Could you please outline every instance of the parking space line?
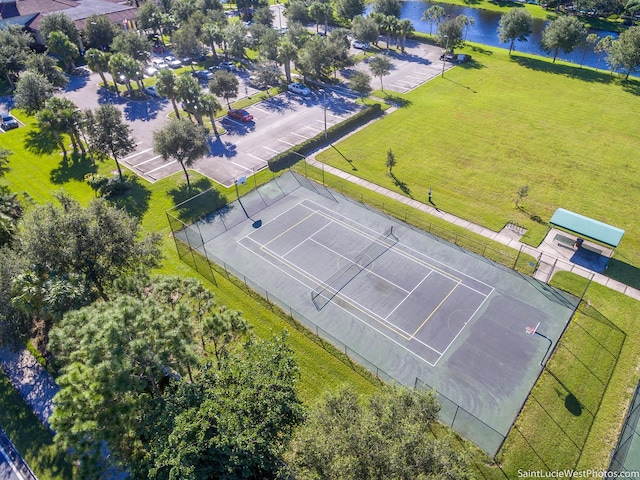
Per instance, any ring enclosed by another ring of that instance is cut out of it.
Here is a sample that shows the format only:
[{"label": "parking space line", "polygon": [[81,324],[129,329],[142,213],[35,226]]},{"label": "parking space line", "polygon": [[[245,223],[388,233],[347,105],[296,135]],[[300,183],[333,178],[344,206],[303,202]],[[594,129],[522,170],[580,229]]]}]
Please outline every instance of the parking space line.
[{"label": "parking space line", "polygon": [[178,160],[174,160],[172,161],[167,163],[161,166],[149,171],[144,172],[145,175],[149,175],[154,172],[171,165],[178,162],[176,161]]},{"label": "parking space line", "polygon": [[269,147],[263,145],[262,147],[274,153],[280,153],[280,151],[273,149]]},{"label": "parking space line", "polygon": [[125,161],[142,154],[147,152],[153,149],[152,147],[147,149],[137,152],[123,159]]},{"label": "parking space line", "polygon": [[229,162],[243,169],[248,172],[249,172],[253,171],[249,168],[243,165],[237,163],[233,161]]},{"label": "parking space line", "polygon": [[132,165],[136,168],[140,166],[153,161],[159,158],[161,158],[161,155],[159,155],[152,157],[152,158],[139,163],[134,165]]},{"label": "parking space line", "polygon": [[255,105],[250,107],[254,110],[255,110],[259,111],[263,113],[270,113],[269,111],[265,110],[262,109],[257,107]]},{"label": "parking space line", "polygon": [[315,127],[307,126],[305,125],[303,128],[309,129],[314,131],[317,132],[321,131],[321,129],[313,128]]},{"label": "parking space line", "polygon": [[300,137],[306,139],[310,138],[309,137],[298,133],[296,132],[291,132],[292,134]]},{"label": "parking space line", "polygon": [[288,142],[279,138],[277,140],[290,146],[295,146],[295,144]]},{"label": "parking space line", "polygon": [[267,161],[263,159],[250,153],[247,153],[247,155],[255,159],[263,161]]}]

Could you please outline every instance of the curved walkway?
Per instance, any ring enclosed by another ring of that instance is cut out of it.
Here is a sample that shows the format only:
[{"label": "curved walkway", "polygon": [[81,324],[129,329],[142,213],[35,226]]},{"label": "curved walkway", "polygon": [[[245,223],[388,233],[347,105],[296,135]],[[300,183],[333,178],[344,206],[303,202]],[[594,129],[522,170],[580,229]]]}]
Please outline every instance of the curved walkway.
[{"label": "curved walkway", "polygon": [[[528,254],[539,260],[544,259],[539,265],[548,265],[549,268],[540,268],[535,272],[534,277],[546,283],[555,271],[569,271],[587,278],[591,277],[593,281],[617,291],[637,300],[640,300],[640,290],[636,289],[596,272],[577,266],[568,260],[575,251],[559,247],[550,240],[557,233],[552,230],[538,247],[533,247],[519,241],[520,235],[505,229],[499,233],[442,211],[430,205],[422,203],[398,193],[331,166],[322,163],[315,159],[315,155],[326,148],[315,152],[306,158],[307,163],[326,172],[387,197],[444,220],[452,224],[470,231]],[[570,250],[571,255],[567,255]]]}]

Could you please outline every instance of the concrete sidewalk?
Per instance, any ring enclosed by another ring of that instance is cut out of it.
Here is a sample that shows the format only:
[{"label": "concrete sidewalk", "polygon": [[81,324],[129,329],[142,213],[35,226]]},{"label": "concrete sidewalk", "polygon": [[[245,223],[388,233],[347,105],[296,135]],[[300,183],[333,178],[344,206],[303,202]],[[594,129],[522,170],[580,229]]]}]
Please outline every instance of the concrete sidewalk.
[{"label": "concrete sidewalk", "polygon": [[569,271],[586,278],[593,277],[592,281],[608,287],[635,299],[640,301],[640,290],[636,289],[598,273],[576,265],[569,260],[575,251],[559,247],[551,240],[557,232],[552,229],[538,247],[533,247],[519,241],[520,237],[518,233],[506,228],[499,232],[494,231],[442,211],[431,205],[425,204],[341,170],[322,163],[316,160],[315,155],[320,151],[316,151],[306,159],[308,164],[359,186],[390,198],[472,232],[530,255],[539,260],[544,258],[544,264],[551,264],[551,271],[544,268],[536,270],[534,277],[547,283],[552,273],[559,271]]}]

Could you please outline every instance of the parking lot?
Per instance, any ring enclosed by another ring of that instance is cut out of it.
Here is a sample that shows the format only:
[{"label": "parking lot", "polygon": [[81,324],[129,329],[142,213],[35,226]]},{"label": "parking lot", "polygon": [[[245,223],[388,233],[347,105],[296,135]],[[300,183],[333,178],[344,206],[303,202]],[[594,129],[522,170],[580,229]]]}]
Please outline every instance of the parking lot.
[{"label": "parking lot", "polygon": [[[313,91],[310,96],[304,97],[287,92],[246,108],[254,118],[253,122],[245,123],[226,117],[218,120],[219,124],[226,130],[225,134],[211,140],[210,145],[210,155],[195,162],[192,168],[226,186],[232,186],[237,178],[250,175],[266,166],[269,159],[295,145],[324,131],[326,117],[326,129],[356,113],[360,108],[352,99],[343,97],[334,92],[327,92],[326,97],[323,92]],[[136,151],[122,161],[135,172],[154,181],[180,171],[182,166],[174,161],[164,162],[161,157],[153,153],[152,138],[139,143]]]},{"label": "parking lot", "polygon": [[[439,59],[444,50],[440,47],[423,44],[407,39],[405,53],[400,53],[391,48],[388,53],[380,52],[388,55],[392,63],[392,67],[389,75],[383,77],[384,90],[390,90],[401,93],[406,93],[410,91],[442,73],[443,62]],[[371,74],[367,64],[373,53],[369,52],[364,61],[359,63],[351,69],[365,72]],[[380,88],[380,78],[372,78],[372,85],[374,89]],[[453,67],[453,63],[445,62],[445,71]],[[377,46],[384,49],[386,42],[381,40]],[[347,78],[351,75],[352,71],[348,70],[342,73]]]},{"label": "parking lot", "polygon": [[[237,178],[249,175],[267,166],[268,159],[318,134],[335,124],[356,113],[360,108],[355,102],[356,95],[343,86],[324,90],[315,89],[306,97],[287,92],[245,108],[253,117],[253,122],[245,123],[226,117],[219,119],[218,124],[227,132],[218,137],[211,136],[209,155],[195,162],[191,168],[226,186],[232,185]],[[173,109],[171,102],[166,99],[150,98],[143,101],[131,101],[97,86],[101,78],[96,74],[88,73],[82,77],[74,77],[63,95],[74,101],[80,109],[95,108],[102,103],[110,103],[120,107],[137,143],[136,150],[120,161],[135,173],[153,182],[181,171],[181,165],[174,160],[165,161],[153,151],[153,133],[166,124]],[[392,71],[383,79],[384,89],[404,93],[413,89],[441,73],[443,64],[439,59],[443,49],[408,40],[405,54],[391,50],[387,53],[392,61]],[[250,72],[242,69],[234,73],[239,81],[238,96],[229,101],[256,95],[259,91],[248,83]],[[346,83],[355,70],[369,71],[367,60],[374,54],[370,52],[363,62],[340,73]],[[372,88],[379,88],[379,78],[372,78]],[[352,48],[353,55],[362,52]],[[445,68],[451,68],[452,64],[446,63]],[[206,82],[201,82],[202,87],[206,89]]]}]

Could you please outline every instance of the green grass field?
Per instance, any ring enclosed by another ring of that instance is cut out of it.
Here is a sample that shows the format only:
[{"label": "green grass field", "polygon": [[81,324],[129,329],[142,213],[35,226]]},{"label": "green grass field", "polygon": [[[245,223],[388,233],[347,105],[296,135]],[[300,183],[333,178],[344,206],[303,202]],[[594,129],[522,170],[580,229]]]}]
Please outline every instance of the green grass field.
[{"label": "green grass field", "polygon": [[[557,208],[562,207],[622,228],[627,231],[606,274],[619,280],[640,285],[640,213],[636,207],[640,168],[635,160],[640,143],[637,132],[640,128],[640,81],[623,82],[607,73],[567,66],[520,54],[509,57],[503,49],[476,48],[471,51],[474,61],[456,68],[405,95],[387,91],[406,105],[319,155],[319,160],[426,203],[428,188],[433,187],[433,200],[440,209],[498,231],[510,220],[523,224],[529,229],[523,240],[536,246],[548,231],[546,222]],[[393,178],[385,171],[386,154],[391,147],[397,160]],[[529,184],[529,195],[518,209],[515,205],[518,190]]]}]

